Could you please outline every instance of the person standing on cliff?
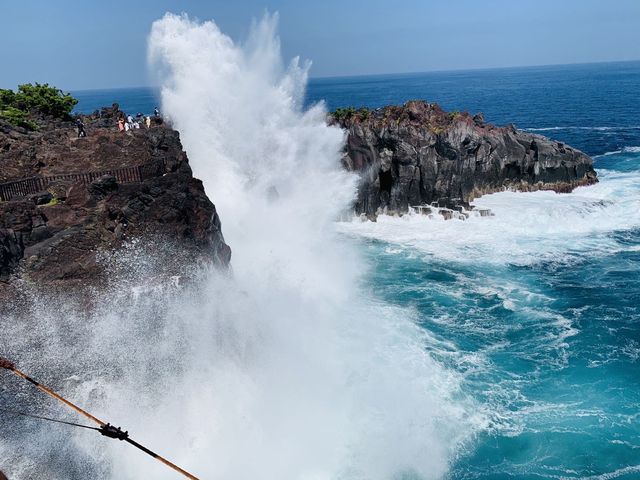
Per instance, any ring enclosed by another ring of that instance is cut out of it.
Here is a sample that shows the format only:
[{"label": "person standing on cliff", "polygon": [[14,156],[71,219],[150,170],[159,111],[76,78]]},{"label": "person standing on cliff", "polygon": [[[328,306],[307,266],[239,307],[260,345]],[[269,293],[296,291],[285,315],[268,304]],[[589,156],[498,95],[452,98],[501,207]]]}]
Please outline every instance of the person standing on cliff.
[{"label": "person standing on cliff", "polygon": [[78,138],[82,137],[86,137],[86,133],[84,123],[83,123],[80,118],[76,119],[76,124],[78,131]]},{"label": "person standing on cliff", "polygon": [[124,132],[125,130],[125,128],[124,123],[125,123],[123,118],[119,118],[118,121],[118,128],[119,132]]},{"label": "person standing on cliff", "polygon": [[160,114],[158,107],[155,107],[154,112],[154,116],[159,118]]}]

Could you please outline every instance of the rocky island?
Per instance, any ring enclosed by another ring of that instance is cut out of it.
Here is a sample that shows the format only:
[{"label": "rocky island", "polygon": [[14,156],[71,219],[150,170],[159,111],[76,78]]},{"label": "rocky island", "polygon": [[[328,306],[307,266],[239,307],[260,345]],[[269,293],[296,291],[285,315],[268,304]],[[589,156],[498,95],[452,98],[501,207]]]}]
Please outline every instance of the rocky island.
[{"label": "rocky island", "polygon": [[355,211],[372,219],[381,213],[403,213],[413,206],[435,205],[449,209],[469,208],[472,200],[484,194],[510,189],[521,191],[552,190],[560,193],[571,192],[575,187],[597,183],[597,177],[590,157],[566,144],[516,129],[512,126],[496,127],[485,122],[483,116],[457,112],[447,113],[436,104],[411,100],[402,106],[390,106],[375,110],[339,109],[330,116],[330,122],[347,130],[348,134],[343,160],[345,168],[359,173],[361,177]]}]

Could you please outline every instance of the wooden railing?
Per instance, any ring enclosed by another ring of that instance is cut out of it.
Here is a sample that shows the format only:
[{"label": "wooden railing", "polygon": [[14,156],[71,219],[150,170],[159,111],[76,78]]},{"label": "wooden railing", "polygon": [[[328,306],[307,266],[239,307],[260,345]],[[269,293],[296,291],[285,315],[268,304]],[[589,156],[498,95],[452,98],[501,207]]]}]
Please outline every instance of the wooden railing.
[{"label": "wooden railing", "polygon": [[114,176],[119,183],[137,183],[145,181],[147,179],[160,176],[164,174],[166,170],[165,163],[162,159],[142,165],[108,170],[83,173],[76,173],[55,175],[43,177],[33,177],[0,184],[0,201],[7,201],[19,197],[23,197],[43,191],[54,181],[71,181],[75,183],[88,184],[105,175],[109,175]]}]

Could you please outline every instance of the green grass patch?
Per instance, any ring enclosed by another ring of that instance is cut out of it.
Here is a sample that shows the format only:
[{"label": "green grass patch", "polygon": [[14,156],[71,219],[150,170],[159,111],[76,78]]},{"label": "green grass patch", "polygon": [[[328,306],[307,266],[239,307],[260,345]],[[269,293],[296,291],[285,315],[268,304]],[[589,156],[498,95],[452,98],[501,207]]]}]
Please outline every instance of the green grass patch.
[{"label": "green grass patch", "polygon": [[48,207],[57,205],[61,203],[60,199],[54,196],[48,203],[39,206],[44,207]]}]

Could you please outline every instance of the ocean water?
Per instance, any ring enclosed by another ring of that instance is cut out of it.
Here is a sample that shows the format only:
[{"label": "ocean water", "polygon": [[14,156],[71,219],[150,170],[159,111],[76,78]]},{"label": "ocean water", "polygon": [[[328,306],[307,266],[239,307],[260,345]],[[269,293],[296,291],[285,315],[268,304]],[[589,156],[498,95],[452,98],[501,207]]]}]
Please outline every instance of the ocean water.
[{"label": "ocean water", "polygon": [[[567,142],[591,155],[598,155],[630,146],[637,146],[640,133],[638,76],[640,61],[615,63],[499,69],[332,78],[310,78],[304,99],[307,106],[322,100],[330,110],[347,106],[376,108],[391,104],[399,104],[412,99],[422,99],[438,103],[448,111],[483,112],[487,121],[501,125],[510,124]],[[88,113],[117,101],[125,111],[135,114],[139,112],[150,114],[160,103],[160,92],[156,89],[141,87],[128,89],[102,90],[88,90],[72,92],[79,101],[75,111]]]},{"label": "ocean water", "polygon": [[[423,331],[420,346],[437,367],[451,373],[459,382],[455,396],[471,400],[476,416],[468,416],[469,436],[454,444],[445,470],[433,469],[437,477],[449,479],[640,479],[640,62],[606,64],[323,79],[310,79],[306,93],[307,106],[323,100],[329,108],[348,105],[376,107],[418,98],[439,102],[445,109],[484,112],[487,121],[518,126],[566,142],[593,156],[601,183],[562,196],[551,192],[520,193],[504,192],[483,197],[474,203],[492,209],[494,217],[472,217],[467,221],[432,219],[417,215],[382,217],[376,223],[355,220],[335,224],[344,241],[363,253],[368,269],[358,280],[363,291],[394,312],[401,312]],[[126,111],[149,113],[160,101],[153,89],[72,92],[80,99],[77,110],[85,113],[116,100]],[[404,447],[402,434],[390,455],[401,456],[409,467],[425,452]],[[438,382],[414,380],[422,388],[438,389]],[[399,418],[405,426],[420,422],[420,416]],[[420,412],[426,406],[407,401],[407,407]],[[409,359],[403,367],[419,376]],[[438,405],[429,405],[426,411],[440,412]]]}]

